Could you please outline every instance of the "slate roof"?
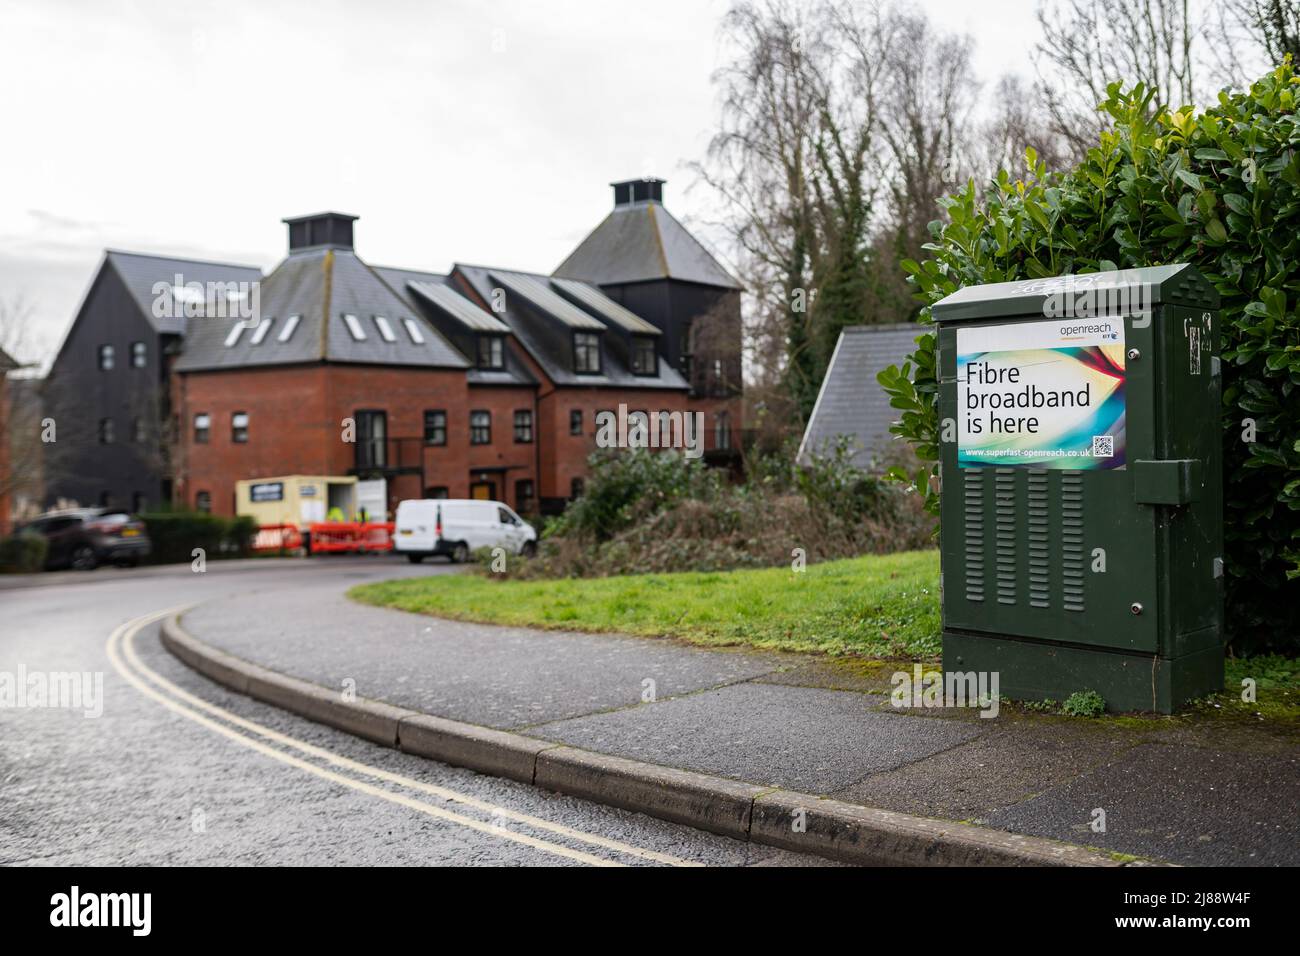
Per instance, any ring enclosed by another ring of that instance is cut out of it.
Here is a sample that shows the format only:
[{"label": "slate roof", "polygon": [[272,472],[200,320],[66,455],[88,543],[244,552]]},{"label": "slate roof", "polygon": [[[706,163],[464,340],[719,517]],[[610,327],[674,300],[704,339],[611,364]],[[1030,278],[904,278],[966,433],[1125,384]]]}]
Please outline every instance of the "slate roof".
[{"label": "slate roof", "polygon": [[185,333],[187,320],[182,317],[155,316],[153,306],[156,296],[153,286],[160,281],[173,285],[177,274],[182,275],[184,283],[195,282],[206,284],[212,282],[250,282],[262,279],[262,271],[254,266],[142,254],[118,250],[106,250],[105,261],[115,269],[132,297],[158,333]]},{"label": "slate roof", "polygon": [[[466,369],[470,363],[410,303],[349,249],[319,248],[292,253],[261,282],[260,315],[272,321],[264,338],[254,345],[254,329],[246,328],[231,347],[225,344],[238,319],[191,319],[176,368],[181,371],[235,367],[279,365],[318,361]],[[346,314],[355,315],[366,338],[358,342],[345,323]],[[394,335],[394,342],[385,341],[373,317],[385,316]],[[403,319],[415,321],[425,341],[416,344],[408,334]],[[287,341],[280,341],[280,334],[291,315],[302,317]]]},{"label": "slate roof", "polygon": [[[548,295],[538,290],[550,290],[550,279],[542,275],[456,263],[452,276],[461,276],[483,301],[491,302],[493,288],[506,287],[505,311],[497,315],[511,330],[519,343],[557,385],[576,386],[617,386],[633,388],[687,390],[689,385],[679,372],[660,356],[657,374],[652,376],[636,375],[631,371],[623,354],[611,339],[613,332],[605,333],[601,374],[580,374],[573,371],[572,334],[574,330],[607,328],[598,319],[552,291]],[[590,323],[579,323],[569,310],[585,313]],[[551,308],[565,311],[568,320],[552,313]],[[512,292],[511,286],[527,291]]]},{"label": "slate roof", "polygon": [[608,297],[593,285],[570,279],[552,278],[551,283],[555,289],[575,303],[589,310],[608,323],[616,325],[633,334],[658,336],[662,334],[660,329]]},{"label": "slate roof", "polygon": [[737,290],[739,285],[696,238],[658,202],[648,201],[616,206],[609,214],[554,271],[553,276],[580,280],[600,285],[609,285],[668,278]]},{"label": "slate roof", "polygon": [[913,323],[876,326],[850,326],[842,330],[797,455],[797,461],[803,465],[811,464],[812,454],[829,454],[839,436],[849,436],[853,465],[871,470],[879,464],[881,454],[894,439],[888,428],[902,414],[890,406],[888,397],[877,380],[877,373],[891,365],[901,365],[915,349],[915,339],[926,330]]}]

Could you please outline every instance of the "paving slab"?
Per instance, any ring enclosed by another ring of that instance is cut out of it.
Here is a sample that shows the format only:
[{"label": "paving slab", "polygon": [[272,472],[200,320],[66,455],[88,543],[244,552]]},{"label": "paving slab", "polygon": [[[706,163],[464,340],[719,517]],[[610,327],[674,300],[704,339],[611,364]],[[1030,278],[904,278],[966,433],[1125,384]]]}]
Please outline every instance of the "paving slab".
[{"label": "paving slab", "polygon": [[[1196,865],[1295,865],[1300,841],[1300,754],[1293,750],[1289,756],[1219,751],[1200,747],[1155,743],[1137,746],[1098,767],[1026,801],[995,812],[979,822],[1034,835],[1047,835],[1110,850]],[[1095,832],[1090,825],[1094,808],[1105,809],[1106,832]]]},{"label": "paving slab", "polygon": [[627,709],[533,727],[528,733],[558,742],[638,760],[719,775],[780,788],[820,794],[843,788],[863,777],[928,757],[977,736],[981,729],[969,723],[878,712],[875,699],[858,693],[763,683],[744,683]]},{"label": "paving slab", "polygon": [[354,681],[357,695],[434,715],[500,729],[518,728],[637,704],[651,685],[657,697],[673,696],[750,679],[783,667],[790,655],[711,650],[656,640],[468,624],[357,604],[340,594],[337,584],[314,587],[307,581],[302,588],[280,589],[271,597],[253,596],[219,600],[199,606],[184,616],[185,627],[211,646],[269,668],[328,687],[343,688],[345,679]]}]

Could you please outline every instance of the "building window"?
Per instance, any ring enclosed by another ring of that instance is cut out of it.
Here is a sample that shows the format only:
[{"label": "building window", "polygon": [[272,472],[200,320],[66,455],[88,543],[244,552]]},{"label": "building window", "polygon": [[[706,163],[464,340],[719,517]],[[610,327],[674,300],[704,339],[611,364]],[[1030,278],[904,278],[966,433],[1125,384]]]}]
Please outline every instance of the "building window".
[{"label": "building window", "polygon": [[301,321],[301,315],[294,314],[289,316],[286,323],[277,336],[277,341],[281,343],[287,342],[291,337]]},{"label": "building window", "polygon": [[132,498],[132,505],[131,509],[132,513],[137,515],[147,510],[148,506],[148,502],[146,496],[140,492],[134,492]]},{"label": "building window", "polygon": [[204,513],[211,513],[211,493],[205,490],[201,490],[196,493],[195,500],[195,506],[197,511]]},{"label": "building window", "polygon": [[386,466],[386,412],[381,410],[359,410],[355,413],[356,429],[356,447],[355,462],[357,468],[382,468]]},{"label": "building window", "polygon": [[205,444],[209,442],[210,428],[210,415],[206,413],[199,413],[194,416],[194,442],[197,444]]},{"label": "building window", "polygon": [[147,440],[147,429],[144,417],[136,416],[132,422],[132,440],[137,443],[145,443]]},{"label": "building window", "polygon": [[352,338],[357,342],[365,341],[367,337],[365,332],[357,316],[352,314],[343,314],[343,320]]},{"label": "building window", "polygon": [[491,416],[489,411],[483,410],[471,411],[470,420],[470,432],[471,444],[477,445],[490,444],[491,440]]},{"label": "building window", "polygon": [[580,497],[583,493],[585,485],[583,477],[576,477],[571,480],[570,497],[575,498]]},{"label": "building window", "polygon": [[446,412],[441,410],[427,410],[424,414],[424,444],[429,445],[442,446],[447,444],[447,427]]},{"label": "building window", "polygon": [[449,489],[445,486],[430,486],[425,489],[424,497],[427,499],[449,499]]},{"label": "building window", "polygon": [[516,480],[516,509],[522,513],[534,510],[534,482],[529,479]]},{"label": "building window", "polygon": [[249,435],[249,416],[247,412],[236,412],[232,413],[231,420],[231,440],[235,443],[247,443]]},{"label": "building window", "polygon": [[583,412],[579,409],[571,409],[569,419],[569,430],[571,435],[581,435],[583,432]]},{"label": "building window", "polygon": [[392,343],[396,341],[396,337],[388,320],[385,316],[379,315],[375,315],[373,319],[381,337],[385,342]]},{"label": "building window", "polygon": [[112,370],[114,367],[114,347],[111,345],[101,345],[98,349],[98,366],[100,370]]},{"label": "building window", "polygon": [[98,440],[100,444],[111,444],[114,440],[114,435],[113,422],[111,418],[104,418],[99,420],[98,427]]},{"label": "building window", "polygon": [[147,364],[147,347],[146,343],[137,341],[131,344],[131,364],[133,368],[145,368]]},{"label": "building window", "polygon": [[417,345],[424,344],[425,340],[423,335],[417,323],[410,318],[403,318],[402,322],[412,343]]},{"label": "building window", "polygon": [[531,410],[516,410],[513,417],[514,431],[514,440],[518,443],[529,443],[533,441],[533,415]]},{"label": "building window", "polygon": [[478,368],[483,369],[504,369],[504,339],[498,335],[479,335],[477,340],[478,358]]},{"label": "building window", "polygon": [[726,412],[719,412],[715,418],[715,448],[719,450],[726,450],[731,448],[731,436],[729,420],[729,414]]},{"label": "building window", "polygon": [[575,371],[579,373],[597,373],[601,372],[600,349],[600,336],[594,333],[574,332],[574,357]]},{"label": "building window", "polygon": [[638,375],[654,376],[657,372],[657,353],[654,339],[649,337],[636,337],[634,341],[633,360],[633,372]]}]

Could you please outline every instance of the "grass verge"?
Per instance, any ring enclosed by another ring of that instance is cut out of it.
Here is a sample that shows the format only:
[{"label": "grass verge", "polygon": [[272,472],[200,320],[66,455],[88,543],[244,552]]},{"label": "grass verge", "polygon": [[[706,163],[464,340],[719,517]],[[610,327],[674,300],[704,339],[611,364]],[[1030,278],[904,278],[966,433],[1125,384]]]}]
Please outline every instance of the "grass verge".
[{"label": "grass verge", "polygon": [[935,658],[940,650],[940,622],[937,587],[938,552],[930,550],[825,562],[796,573],[787,568],[550,580],[500,580],[484,575],[437,576],[361,585],[348,592],[357,601],[455,619],[518,626],[670,637],[705,646],[741,645],[772,650],[926,659]]}]

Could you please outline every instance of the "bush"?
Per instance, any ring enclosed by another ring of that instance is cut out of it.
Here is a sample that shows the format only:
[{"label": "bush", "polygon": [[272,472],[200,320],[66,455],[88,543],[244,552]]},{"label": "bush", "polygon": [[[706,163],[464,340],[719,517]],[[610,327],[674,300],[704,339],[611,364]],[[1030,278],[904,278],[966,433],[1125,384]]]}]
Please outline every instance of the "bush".
[{"label": "bush", "polygon": [[250,553],[252,540],[257,530],[257,523],[250,517],[225,518],[198,512],[157,512],[139,516],[146,524],[152,547],[150,563],[174,563],[192,561],[194,548],[202,548],[207,559],[247,557]]},{"label": "bush", "polygon": [[[944,201],[951,222],[932,224],[931,260],[903,263],[926,306],[967,285],[1184,262],[1193,263],[1220,293],[1224,400],[1225,519],[1228,635],[1237,652],[1300,648],[1300,415],[1300,148],[1300,125],[1295,112],[1300,83],[1289,63],[1260,78],[1248,92],[1220,94],[1218,105],[1197,116],[1189,106],[1172,113],[1155,109],[1151,93],[1140,85],[1127,93],[1114,83],[1103,106],[1115,122],[1079,167],[1064,174],[1049,174],[1030,149],[1025,181],[1014,181],[1002,171],[985,196],[977,196],[973,183]],[[935,461],[938,440],[933,333],[925,333],[909,363],[883,372],[879,379],[902,414],[896,433],[911,441],[920,459]],[[1243,418],[1256,422],[1257,441],[1243,442]],[[924,471],[910,480],[935,505]]]},{"label": "bush", "polygon": [[48,541],[44,536],[37,534],[25,534],[22,533],[0,539],[0,573],[27,573],[39,571],[43,569],[48,547]]},{"label": "bush", "polygon": [[725,473],[671,453],[631,450],[593,454],[587,489],[546,532],[534,561],[508,560],[508,577],[586,577],[683,571],[713,571],[792,564],[799,547],[807,564],[869,553],[882,554],[931,546],[934,523],[919,501],[890,483],[852,467],[844,447],[804,468],[793,466],[793,447],[752,465],[748,484],[728,484]]},{"label": "bush", "polygon": [[1064,715],[1077,717],[1096,717],[1102,715],[1105,710],[1105,700],[1095,689],[1081,692],[1074,692],[1063,702],[1061,709]]}]

